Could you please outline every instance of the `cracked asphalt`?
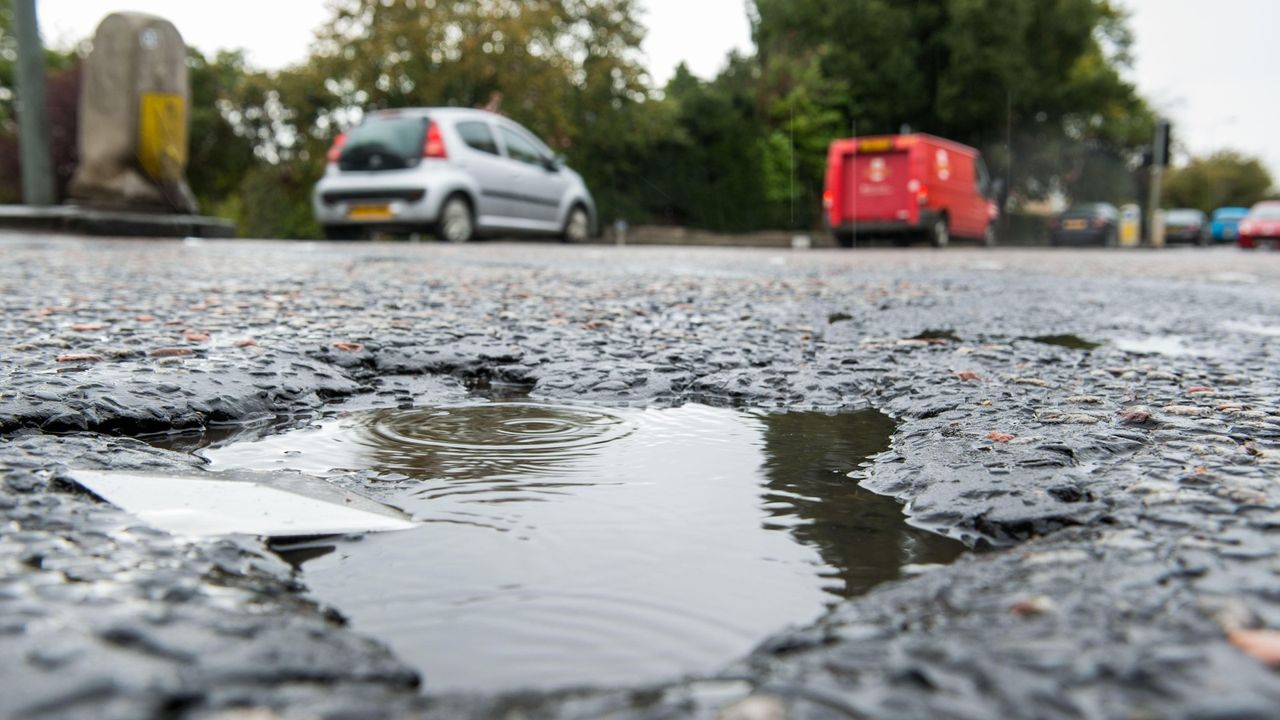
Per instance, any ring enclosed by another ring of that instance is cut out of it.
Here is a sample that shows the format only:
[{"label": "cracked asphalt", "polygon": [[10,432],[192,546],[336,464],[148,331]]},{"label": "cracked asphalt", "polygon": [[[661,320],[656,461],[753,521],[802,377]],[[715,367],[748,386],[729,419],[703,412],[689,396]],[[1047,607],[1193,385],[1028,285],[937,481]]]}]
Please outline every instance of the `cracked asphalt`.
[{"label": "cracked asphalt", "polygon": [[[791,251],[484,243],[448,245],[99,240],[8,234],[0,239],[0,714],[15,718],[708,718],[1270,718],[1280,709],[1280,677],[1266,662],[1280,662],[1280,457],[1280,254],[1213,250],[1121,251],[1006,249]],[[254,539],[188,540],[149,529],[76,488],[67,473],[77,466],[202,473],[200,458],[146,443],[160,434],[296,425],[343,409],[404,406],[454,399],[493,381],[516,384],[542,399],[642,405],[713,404],[826,411],[874,406],[899,420],[892,447],[851,481],[899,499],[912,523],[979,549],[947,567],[925,568],[840,605],[811,627],[783,628],[718,674],[643,688],[590,688],[495,697],[436,696],[411,667],[344,625],[340,610],[310,602],[301,577]]]}]

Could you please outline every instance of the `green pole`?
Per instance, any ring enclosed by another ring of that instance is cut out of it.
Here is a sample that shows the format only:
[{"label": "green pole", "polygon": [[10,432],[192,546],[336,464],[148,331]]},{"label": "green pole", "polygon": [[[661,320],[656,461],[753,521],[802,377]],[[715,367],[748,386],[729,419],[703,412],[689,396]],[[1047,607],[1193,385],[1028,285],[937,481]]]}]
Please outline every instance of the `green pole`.
[{"label": "green pole", "polygon": [[19,125],[20,159],[24,203],[37,206],[54,205],[55,199],[45,98],[44,51],[40,37],[36,13],[35,0],[15,0],[14,6],[18,46],[18,59],[16,76],[17,106]]}]

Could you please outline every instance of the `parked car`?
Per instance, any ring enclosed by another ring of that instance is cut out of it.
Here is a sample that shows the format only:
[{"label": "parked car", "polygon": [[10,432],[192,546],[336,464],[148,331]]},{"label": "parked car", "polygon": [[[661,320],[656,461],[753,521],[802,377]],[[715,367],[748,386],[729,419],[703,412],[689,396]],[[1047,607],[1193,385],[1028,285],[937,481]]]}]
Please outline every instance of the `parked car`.
[{"label": "parked car", "polygon": [[1253,206],[1247,215],[1239,224],[1239,236],[1236,243],[1243,248],[1254,248],[1265,243],[1276,249],[1280,249],[1280,201],[1264,201]]},{"label": "parked car", "polygon": [[595,224],[595,205],[583,179],[528,130],[507,118],[482,110],[455,108],[409,108],[368,113],[361,124],[337,138],[329,152],[327,170],[313,190],[313,213],[329,239],[357,239],[373,231],[406,232],[427,231],[450,242],[465,242],[477,234],[557,235],[569,242],[587,240]]},{"label": "parked car", "polygon": [[1242,207],[1223,207],[1215,210],[1211,215],[1210,228],[1210,240],[1214,242],[1233,242],[1237,239],[1239,222],[1247,215],[1249,209]]},{"label": "parked car", "polygon": [[1089,244],[1114,247],[1118,244],[1120,213],[1116,207],[1108,203],[1087,203],[1073,206],[1050,221],[1050,244],[1055,246]]},{"label": "parked car", "polygon": [[858,236],[890,236],[904,242],[921,236],[937,247],[947,246],[953,236],[973,239],[992,246],[995,242],[994,223],[998,215],[993,197],[999,194],[997,183],[993,183],[977,149],[923,133],[836,140],[830,145],[823,198],[825,222],[840,246],[852,247]]},{"label": "parked car", "polygon": [[1208,244],[1208,217],[1201,211],[1196,209],[1178,208],[1164,211],[1165,244],[1182,243],[1188,243],[1200,245]]}]

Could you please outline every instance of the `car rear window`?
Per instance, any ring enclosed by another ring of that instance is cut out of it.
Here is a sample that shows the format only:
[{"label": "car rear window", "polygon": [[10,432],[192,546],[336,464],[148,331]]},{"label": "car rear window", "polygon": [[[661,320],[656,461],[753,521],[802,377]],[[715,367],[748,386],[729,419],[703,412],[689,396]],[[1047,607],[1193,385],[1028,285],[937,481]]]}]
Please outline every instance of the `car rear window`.
[{"label": "car rear window", "polygon": [[339,167],[343,170],[386,170],[401,169],[417,164],[421,159],[428,120],[423,117],[402,116],[380,117],[375,116],[348,132],[346,141],[339,158]]},{"label": "car rear window", "polygon": [[1199,213],[1195,211],[1184,211],[1170,211],[1166,213],[1166,222],[1180,224],[1192,224],[1201,222],[1201,217]]},{"label": "car rear window", "polygon": [[1257,205],[1251,212],[1250,215],[1253,219],[1260,219],[1273,220],[1280,219],[1280,204]]},{"label": "car rear window", "polygon": [[1078,217],[1088,217],[1099,216],[1107,218],[1111,218],[1118,217],[1118,211],[1111,205],[1104,203],[1088,203],[1074,206],[1062,214]]},{"label": "car rear window", "polygon": [[488,124],[480,121],[469,121],[456,124],[457,130],[462,139],[469,147],[485,153],[496,155],[500,154],[493,134]]}]

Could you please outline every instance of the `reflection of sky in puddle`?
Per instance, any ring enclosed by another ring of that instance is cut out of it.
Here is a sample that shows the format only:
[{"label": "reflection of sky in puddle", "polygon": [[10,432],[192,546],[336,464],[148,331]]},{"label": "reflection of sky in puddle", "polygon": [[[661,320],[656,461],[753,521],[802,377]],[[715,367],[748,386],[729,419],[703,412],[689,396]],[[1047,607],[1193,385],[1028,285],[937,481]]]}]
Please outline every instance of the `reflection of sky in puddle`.
[{"label": "reflection of sky in puddle", "polygon": [[1227,321],[1222,324],[1223,328],[1229,331],[1253,335],[1257,335],[1269,337],[1280,337],[1280,325],[1272,324],[1256,321]]},{"label": "reflection of sky in puddle", "polygon": [[1220,350],[1211,347],[1192,345],[1185,337],[1169,335],[1171,336],[1154,336],[1139,338],[1120,338],[1110,341],[1113,346],[1122,351],[1134,354],[1150,354],[1171,356],[1210,357],[1220,355]]},{"label": "reflection of sky in puddle", "polygon": [[359,631],[379,638],[425,672],[429,692],[645,682],[714,669],[747,651],[771,631],[815,618],[837,596],[855,595],[898,575],[903,564],[949,562],[959,553],[959,544],[907,527],[897,503],[861,490],[846,474],[887,446],[893,423],[877,412],[757,414],[692,405],[668,410],[623,410],[501,403],[368,413],[305,430],[205,452],[216,467],[293,468],[318,474],[333,468],[370,468],[380,473],[378,495],[408,510],[422,525],[414,530],[336,542],[336,552],[305,557],[303,580],[317,598],[338,608]]}]

